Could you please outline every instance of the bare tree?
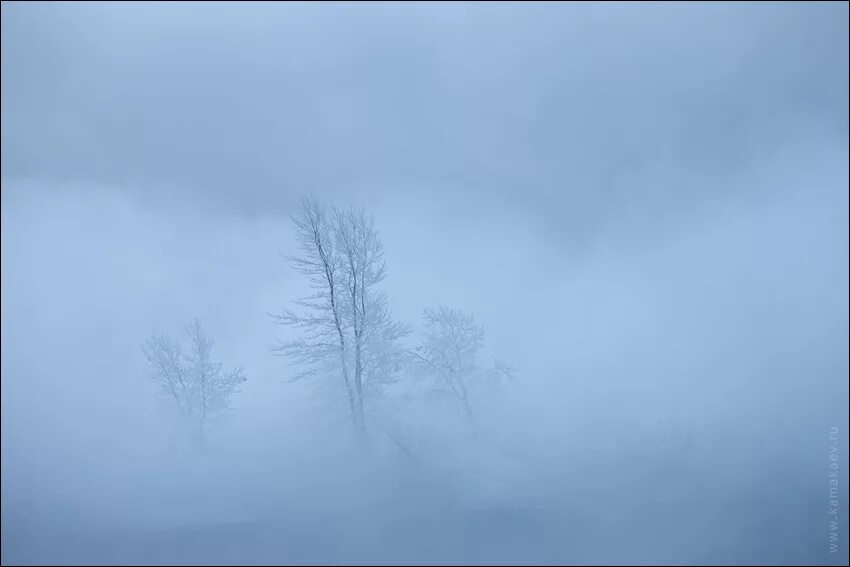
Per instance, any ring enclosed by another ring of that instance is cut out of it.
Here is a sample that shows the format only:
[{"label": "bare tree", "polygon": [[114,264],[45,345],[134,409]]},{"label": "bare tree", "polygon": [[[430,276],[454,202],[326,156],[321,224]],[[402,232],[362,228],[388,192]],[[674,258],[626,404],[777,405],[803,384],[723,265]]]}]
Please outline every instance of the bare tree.
[{"label": "bare tree", "polygon": [[288,257],[294,267],[308,277],[314,294],[295,303],[306,309],[300,313],[289,310],[275,317],[276,322],[302,331],[298,338],[283,343],[273,350],[303,368],[294,378],[302,378],[324,372],[339,374],[345,387],[353,423],[362,430],[365,426],[366,399],[371,395],[377,395],[382,386],[395,380],[399,365],[395,362],[400,353],[395,342],[409,332],[405,326],[393,321],[385,294],[379,287],[386,275],[382,244],[373,220],[361,208],[353,207],[347,210],[332,209],[329,214],[312,198],[302,199],[301,207],[294,219],[301,255]]},{"label": "bare tree", "polygon": [[355,402],[355,395],[348,375],[346,328],[340,298],[339,282],[341,269],[334,228],[329,221],[327,213],[314,197],[304,197],[298,212],[293,218],[301,254],[297,256],[286,256],[295,269],[307,277],[314,294],[294,302],[307,311],[299,313],[287,309],[282,315],[271,315],[277,323],[298,329],[303,333],[297,339],[285,342],[273,349],[277,354],[289,358],[292,363],[303,368],[294,378],[304,378],[322,371],[338,371],[345,387],[352,421],[356,424],[358,420]]},{"label": "bare tree", "polygon": [[400,353],[395,345],[397,340],[409,332],[405,326],[393,321],[385,294],[379,286],[386,276],[383,245],[373,220],[361,207],[353,207],[345,212],[334,208],[335,236],[343,267],[342,287],[345,312],[350,323],[354,346],[354,383],[361,428],[365,426],[364,402],[366,397],[366,379],[370,379],[371,390],[378,390],[381,385],[393,380],[396,367],[393,360]]},{"label": "bare tree", "polygon": [[190,345],[186,350],[177,342],[163,335],[150,338],[142,348],[144,355],[153,371],[152,378],[160,387],[162,393],[172,399],[184,424],[191,428],[193,439],[199,448],[203,448],[205,441],[205,433],[210,420],[230,408],[230,398],[247,379],[241,366],[229,371],[224,371],[222,363],[212,360],[211,353],[213,342],[203,334],[199,320],[195,319],[187,329]]},{"label": "bare tree", "polygon": [[473,316],[460,310],[452,309],[441,305],[434,308],[424,309],[424,323],[425,335],[422,344],[413,352],[408,351],[426,372],[434,378],[438,390],[449,394],[461,404],[467,416],[473,420],[473,413],[470,398],[470,387],[474,381],[488,378],[513,377],[513,369],[503,363],[496,362],[493,368],[481,370],[477,364],[477,355],[484,343],[484,329],[475,322]]}]

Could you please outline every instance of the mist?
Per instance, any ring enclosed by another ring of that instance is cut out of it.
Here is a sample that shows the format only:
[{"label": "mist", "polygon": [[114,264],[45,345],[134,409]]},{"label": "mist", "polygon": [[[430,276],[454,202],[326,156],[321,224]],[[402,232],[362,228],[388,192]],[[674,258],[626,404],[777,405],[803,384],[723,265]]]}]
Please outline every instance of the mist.
[{"label": "mist", "polygon": [[[2,564],[846,564],[848,560],[848,253],[848,8],[846,3],[6,3],[2,11]],[[273,319],[310,292],[307,278],[284,256],[301,255],[295,222],[310,194],[327,209],[362,206],[378,230],[388,274],[376,287],[408,334],[388,346],[392,379],[368,392],[362,416],[347,408],[338,368],[295,381],[300,368],[274,350],[298,334]],[[246,377],[219,420],[205,428],[203,451],[184,441],[172,398],[159,391],[142,346],[155,335],[186,341],[185,329],[196,317],[213,343],[211,355],[227,369],[241,365]],[[485,334],[474,360],[483,372],[502,360],[513,368],[510,379],[477,383],[469,390],[470,416],[456,399],[429,395],[436,377],[409,355],[428,342],[423,310],[441,305],[469,313]]]}]

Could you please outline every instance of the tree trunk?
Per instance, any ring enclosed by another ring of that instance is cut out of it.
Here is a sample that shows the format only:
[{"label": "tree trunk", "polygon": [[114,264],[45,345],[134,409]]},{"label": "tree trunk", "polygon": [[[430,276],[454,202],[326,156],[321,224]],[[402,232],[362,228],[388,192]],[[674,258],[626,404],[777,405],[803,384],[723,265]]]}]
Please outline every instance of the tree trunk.
[{"label": "tree trunk", "polygon": [[468,397],[468,393],[466,388],[462,380],[458,380],[459,384],[461,393],[461,398],[464,408],[469,419],[471,422],[474,419]]},{"label": "tree trunk", "polygon": [[356,338],[355,351],[355,383],[357,392],[358,404],[360,423],[359,423],[361,431],[365,431],[365,418],[363,397],[362,378],[361,342],[359,334]]},{"label": "tree trunk", "polygon": [[340,352],[340,361],[342,373],[347,393],[351,417],[354,425],[357,426],[358,419],[357,418],[357,414],[355,406],[354,395],[348,374],[347,367],[347,363],[345,359],[344,339],[340,330],[340,340],[342,348]]}]

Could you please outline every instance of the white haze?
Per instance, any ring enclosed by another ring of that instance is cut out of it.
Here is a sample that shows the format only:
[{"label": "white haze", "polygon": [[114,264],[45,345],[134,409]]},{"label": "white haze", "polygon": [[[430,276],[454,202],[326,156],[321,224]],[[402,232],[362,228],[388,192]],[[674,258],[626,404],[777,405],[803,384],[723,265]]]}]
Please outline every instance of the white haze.
[{"label": "white haze", "polygon": [[[848,33],[846,4],[689,5],[489,4],[66,5],[3,5],[2,350],[2,563],[639,563],[846,564],[848,513]],[[268,318],[305,293],[305,281],[280,257],[295,251],[292,221],[298,195],[312,192],[330,204],[360,203],[374,215],[386,248],[387,291],[394,315],[419,330],[422,310],[440,302],[472,312],[486,331],[483,363],[499,356],[517,368],[515,382],[478,397],[475,428],[453,414],[404,397],[403,382],[375,412],[371,448],[361,450],[342,415],[308,382],[288,383],[294,370],[269,350],[284,333]],[[215,355],[228,365],[243,364],[248,378],[227,422],[211,432],[208,453],[194,459],[169,452],[168,431],[140,347],[153,333],[177,334],[196,315],[215,342]],[[840,427],[840,553],[828,553],[829,427]],[[404,441],[414,459],[400,452],[386,433]]]}]

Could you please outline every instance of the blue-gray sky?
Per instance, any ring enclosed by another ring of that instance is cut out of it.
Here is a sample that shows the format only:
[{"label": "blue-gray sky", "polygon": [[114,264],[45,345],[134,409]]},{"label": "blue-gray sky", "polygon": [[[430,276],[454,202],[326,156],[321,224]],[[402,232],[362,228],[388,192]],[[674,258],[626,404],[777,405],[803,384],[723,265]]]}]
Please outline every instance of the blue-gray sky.
[{"label": "blue-gray sky", "polygon": [[[846,7],[839,3],[574,4],[526,3],[389,4],[383,3],[189,4],[9,4],[3,30],[3,157],[5,178],[33,177],[114,185],[145,194],[183,193],[235,210],[262,214],[283,211],[305,187],[331,192],[470,192],[509,203],[554,225],[591,232],[600,215],[626,198],[693,203],[717,194],[728,175],[802,135],[811,140],[839,144],[847,138]],[[683,179],[637,188],[629,181],[655,166],[713,179],[710,190]]]}]

